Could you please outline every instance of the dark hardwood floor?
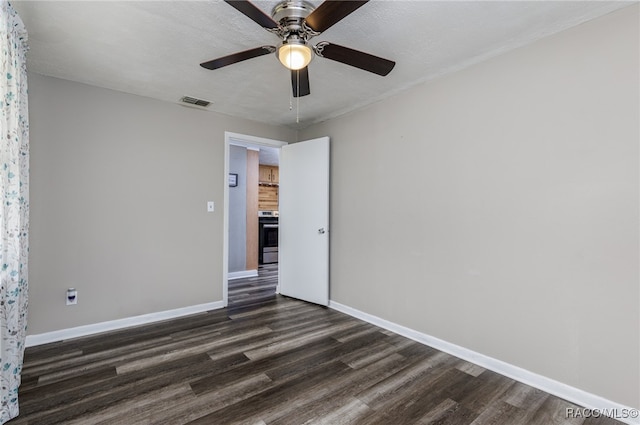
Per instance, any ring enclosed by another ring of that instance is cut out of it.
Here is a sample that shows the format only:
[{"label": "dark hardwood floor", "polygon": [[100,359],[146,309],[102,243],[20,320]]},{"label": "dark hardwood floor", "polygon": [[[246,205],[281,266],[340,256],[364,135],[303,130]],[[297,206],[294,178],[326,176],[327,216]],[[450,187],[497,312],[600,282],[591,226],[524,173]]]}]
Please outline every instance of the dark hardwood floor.
[{"label": "dark hardwood floor", "polygon": [[30,348],[26,352],[20,398],[20,416],[8,424],[63,424],[224,424],[494,424],[517,425],[532,424],[611,425],[620,423],[607,418],[566,418],[566,409],[578,407],[568,402],[436,350],[335,311],[276,295],[277,265],[261,268],[260,277],[230,281],[228,308],[163,322]]}]

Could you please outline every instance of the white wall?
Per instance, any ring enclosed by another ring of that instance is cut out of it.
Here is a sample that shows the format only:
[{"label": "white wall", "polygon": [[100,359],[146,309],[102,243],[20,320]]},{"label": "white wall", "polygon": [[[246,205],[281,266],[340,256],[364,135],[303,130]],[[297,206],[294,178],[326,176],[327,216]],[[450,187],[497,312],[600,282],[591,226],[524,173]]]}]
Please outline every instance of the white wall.
[{"label": "white wall", "polygon": [[[29,74],[31,143],[29,335],[180,308],[222,300],[223,217],[224,159],[224,132],[228,131],[290,141],[296,138],[293,131],[150,99],[43,76]],[[78,306],[65,307],[65,289],[73,286],[79,291]],[[206,213],[206,203],[215,200],[216,212]]]},{"label": "white wall", "polygon": [[331,299],[337,302],[632,407],[640,408],[639,217],[639,13],[636,5],[419,87],[349,115],[313,126],[299,134],[302,140],[327,135],[332,139],[332,186]]}]

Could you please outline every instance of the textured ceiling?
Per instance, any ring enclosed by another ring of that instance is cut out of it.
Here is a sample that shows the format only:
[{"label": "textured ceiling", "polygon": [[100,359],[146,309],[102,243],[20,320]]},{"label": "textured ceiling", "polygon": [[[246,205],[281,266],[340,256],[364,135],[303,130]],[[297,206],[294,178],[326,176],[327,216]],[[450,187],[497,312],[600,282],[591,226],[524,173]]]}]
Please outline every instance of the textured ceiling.
[{"label": "textured ceiling", "polygon": [[[209,110],[273,124],[299,128],[337,116],[382,99],[417,84],[457,70],[631,4],[627,2],[575,1],[410,1],[372,0],[311,42],[329,41],[396,61],[396,67],[388,76],[382,77],[327,59],[315,58],[309,66],[311,95],[296,99],[291,98],[290,74],[272,54],[211,71],[199,67],[200,62],[263,45],[277,45],[277,38],[222,1],[12,1],[29,32],[28,71],[172,102],[186,95],[212,101]],[[256,5],[269,15],[276,1],[255,1]],[[310,2],[317,6],[321,1]]]}]

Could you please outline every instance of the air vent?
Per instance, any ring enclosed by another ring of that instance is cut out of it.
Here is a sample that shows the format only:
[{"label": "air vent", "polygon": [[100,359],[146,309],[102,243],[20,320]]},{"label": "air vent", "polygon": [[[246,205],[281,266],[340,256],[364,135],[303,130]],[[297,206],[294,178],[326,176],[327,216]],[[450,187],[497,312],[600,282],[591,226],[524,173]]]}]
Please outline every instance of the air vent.
[{"label": "air vent", "polygon": [[209,106],[211,102],[204,100],[195,98],[193,97],[185,96],[180,99],[181,102],[189,104],[203,107],[207,107]]}]

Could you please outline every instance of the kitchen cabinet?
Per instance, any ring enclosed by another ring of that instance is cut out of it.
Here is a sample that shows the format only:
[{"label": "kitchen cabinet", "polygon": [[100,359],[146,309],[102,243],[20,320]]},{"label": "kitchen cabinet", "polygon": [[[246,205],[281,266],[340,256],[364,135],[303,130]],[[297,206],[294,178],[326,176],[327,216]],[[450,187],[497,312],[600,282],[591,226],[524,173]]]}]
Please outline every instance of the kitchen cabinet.
[{"label": "kitchen cabinet", "polygon": [[260,165],[259,168],[259,182],[265,184],[279,184],[279,168],[274,166]]}]

